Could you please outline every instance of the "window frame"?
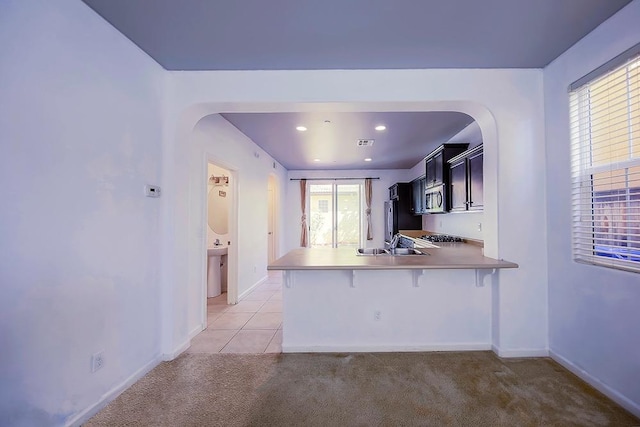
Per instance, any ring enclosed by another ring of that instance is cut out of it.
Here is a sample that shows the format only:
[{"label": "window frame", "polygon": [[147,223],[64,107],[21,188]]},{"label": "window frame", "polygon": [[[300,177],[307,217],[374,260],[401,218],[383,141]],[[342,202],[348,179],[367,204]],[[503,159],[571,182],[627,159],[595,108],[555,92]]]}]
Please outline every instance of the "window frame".
[{"label": "window frame", "polygon": [[[572,210],[572,249],[573,261],[640,273],[640,219],[632,219],[640,214],[640,152],[635,152],[640,130],[634,122],[640,118],[640,96],[631,90],[638,90],[640,70],[640,43],[569,86],[569,120],[571,144]],[[622,146],[626,143],[627,157],[621,160],[619,152],[611,154],[620,147],[621,143],[611,136],[620,123],[626,131],[622,134]],[[604,83],[607,101],[597,100],[596,95]],[[614,211],[618,225],[611,227],[606,213]],[[610,83],[605,81],[619,73],[623,76],[622,83]],[[598,135],[604,129],[606,133],[605,142],[598,140]],[[621,90],[620,94],[611,95],[609,89]],[[616,113],[618,122],[611,118]],[[608,155],[608,162],[601,162]],[[603,148],[609,151],[602,155]],[[611,188],[605,190],[607,182]],[[607,118],[602,120],[603,111]],[[624,183],[621,187],[621,175]]]}]

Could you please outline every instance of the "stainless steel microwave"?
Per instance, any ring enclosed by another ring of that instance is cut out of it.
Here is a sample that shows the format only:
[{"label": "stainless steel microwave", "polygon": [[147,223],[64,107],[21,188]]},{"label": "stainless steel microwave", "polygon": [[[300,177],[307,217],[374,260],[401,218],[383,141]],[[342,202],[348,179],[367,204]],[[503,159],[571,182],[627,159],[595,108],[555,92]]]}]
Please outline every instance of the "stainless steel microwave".
[{"label": "stainless steel microwave", "polygon": [[432,187],[426,189],[425,197],[425,201],[426,213],[442,213],[446,212],[446,207],[447,205],[446,200],[446,188],[444,184]]}]

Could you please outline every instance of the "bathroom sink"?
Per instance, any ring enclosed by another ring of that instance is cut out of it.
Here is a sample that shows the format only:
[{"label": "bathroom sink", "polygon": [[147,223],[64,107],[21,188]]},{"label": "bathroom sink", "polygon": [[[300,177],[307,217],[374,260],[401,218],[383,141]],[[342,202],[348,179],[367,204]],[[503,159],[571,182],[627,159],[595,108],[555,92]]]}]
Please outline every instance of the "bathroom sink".
[{"label": "bathroom sink", "polygon": [[207,251],[207,255],[210,256],[217,256],[226,255],[228,252],[228,246],[224,246],[220,245],[222,246],[213,246],[208,248]]}]

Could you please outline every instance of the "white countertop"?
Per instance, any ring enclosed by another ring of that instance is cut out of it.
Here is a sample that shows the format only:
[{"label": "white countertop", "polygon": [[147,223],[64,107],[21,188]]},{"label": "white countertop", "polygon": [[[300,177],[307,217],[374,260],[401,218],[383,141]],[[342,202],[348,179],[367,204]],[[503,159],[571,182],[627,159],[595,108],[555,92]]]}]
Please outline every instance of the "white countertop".
[{"label": "white countertop", "polygon": [[299,248],[291,251],[269,265],[267,270],[379,270],[402,269],[482,269],[505,268],[518,268],[517,264],[511,262],[485,257],[482,253],[482,248],[476,245],[465,243],[438,243],[439,248],[416,248],[426,255],[394,256],[387,255],[365,256],[357,256],[355,248]]}]

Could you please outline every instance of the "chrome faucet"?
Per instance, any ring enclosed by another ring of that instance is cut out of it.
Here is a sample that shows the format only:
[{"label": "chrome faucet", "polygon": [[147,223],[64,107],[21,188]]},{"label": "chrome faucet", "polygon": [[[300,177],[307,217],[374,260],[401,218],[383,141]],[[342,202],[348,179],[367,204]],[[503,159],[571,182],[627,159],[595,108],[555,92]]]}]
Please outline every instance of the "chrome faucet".
[{"label": "chrome faucet", "polygon": [[397,246],[400,240],[401,235],[402,234],[398,233],[394,235],[390,243],[389,249],[393,249],[397,248]]},{"label": "chrome faucet", "polygon": [[214,246],[220,246],[221,244],[219,239],[215,239],[214,244]]}]

